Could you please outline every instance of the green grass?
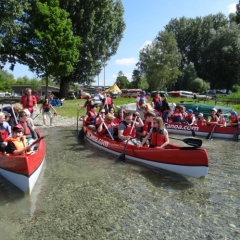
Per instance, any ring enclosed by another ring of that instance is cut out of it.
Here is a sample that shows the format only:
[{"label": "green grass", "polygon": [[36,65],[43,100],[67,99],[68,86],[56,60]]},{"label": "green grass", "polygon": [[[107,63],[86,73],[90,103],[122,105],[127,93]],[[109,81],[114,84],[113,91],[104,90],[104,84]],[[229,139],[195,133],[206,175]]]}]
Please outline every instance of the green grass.
[{"label": "green grass", "polygon": [[[54,107],[59,115],[67,117],[76,117],[77,115],[77,109],[85,103],[85,100],[83,99],[76,99],[72,100],[66,100],[64,101],[62,106],[60,107]],[[135,98],[116,98],[118,99],[114,99],[114,102],[115,106],[124,104],[133,103],[135,102]],[[198,102],[194,99],[184,98],[173,98],[169,97],[168,100],[169,103],[180,103],[180,101],[184,101],[186,103],[193,103]],[[240,104],[232,104],[228,107],[232,107],[236,112],[240,113]],[[210,100],[206,102],[204,104],[215,105],[215,100]],[[86,110],[84,109],[80,111],[79,116],[80,116],[84,115]],[[219,103],[216,104],[226,106],[225,104],[221,104],[221,102]],[[204,103],[204,101],[199,101],[199,103]],[[236,98],[240,98],[240,94],[239,93],[239,97],[234,97]]]}]

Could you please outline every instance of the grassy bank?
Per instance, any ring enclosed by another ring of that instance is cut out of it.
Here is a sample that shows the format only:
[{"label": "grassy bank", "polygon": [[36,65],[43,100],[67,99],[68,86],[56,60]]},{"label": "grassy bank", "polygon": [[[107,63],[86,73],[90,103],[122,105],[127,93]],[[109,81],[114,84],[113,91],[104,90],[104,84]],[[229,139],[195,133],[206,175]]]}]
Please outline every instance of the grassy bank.
[{"label": "grassy bank", "polygon": [[[81,99],[76,99],[72,100],[65,100],[63,103],[62,107],[55,107],[56,110],[60,115],[68,117],[76,117],[77,115],[77,109],[85,103],[85,100]],[[193,103],[198,102],[194,100],[196,99],[180,98],[173,98],[169,97],[168,100],[169,103],[180,103],[180,101],[182,102],[189,103]],[[113,100],[115,101],[114,102],[115,106],[135,102],[135,99],[133,98],[118,98]],[[240,113],[240,105],[238,104],[231,104],[230,107],[231,107],[236,111],[239,113]],[[215,105],[215,101],[214,100],[210,100],[206,102],[206,104],[213,105]],[[85,109],[81,110],[79,115],[83,115],[85,113]],[[204,103],[204,101],[199,101],[199,103]],[[217,104],[221,106],[221,102]]]}]

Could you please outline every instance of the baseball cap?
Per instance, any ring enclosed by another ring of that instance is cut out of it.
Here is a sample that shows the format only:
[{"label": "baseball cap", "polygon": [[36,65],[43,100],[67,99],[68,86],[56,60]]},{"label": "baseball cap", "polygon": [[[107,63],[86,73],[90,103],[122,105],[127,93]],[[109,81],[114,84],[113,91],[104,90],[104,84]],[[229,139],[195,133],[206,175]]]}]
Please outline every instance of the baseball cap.
[{"label": "baseball cap", "polygon": [[200,113],[197,115],[203,117],[203,113]]},{"label": "baseball cap", "polygon": [[188,112],[189,113],[193,113],[193,110],[192,109],[188,109],[187,113]]},{"label": "baseball cap", "polygon": [[18,124],[12,127],[13,132],[14,131],[19,131],[24,132],[24,130],[22,126],[23,125]]},{"label": "baseball cap", "polygon": [[146,95],[146,92],[144,91],[141,92],[142,95]]},{"label": "baseball cap", "polygon": [[218,111],[214,108],[212,108],[211,111],[213,111],[217,112]]},{"label": "baseball cap", "polygon": [[232,114],[236,116],[237,114],[237,112],[235,111],[231,111],[231,115]]}]

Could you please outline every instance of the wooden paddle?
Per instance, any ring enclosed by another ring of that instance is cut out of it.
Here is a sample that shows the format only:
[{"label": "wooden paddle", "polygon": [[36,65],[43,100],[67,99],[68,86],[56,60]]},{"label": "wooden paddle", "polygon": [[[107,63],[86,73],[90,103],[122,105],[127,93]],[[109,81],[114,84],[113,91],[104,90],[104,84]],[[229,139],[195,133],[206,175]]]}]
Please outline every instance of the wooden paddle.
[{"label": "wooden paddle", "polygon": [[206,137],[207,140],[211,140],[212,137],[216,126],[218,124],[215,124],[212,129],[208,134]]},{"label": "wooden paddle", "polygon": [[196,148],[200,148],[202,145],[202,141],[201,139],[193,138],[180,139],[171,137],[168,138],[182,141],[187,144]]},{"label": "wooden paddle", "polygon": [[[127,140],[122,153],[120,154],[117,160],[117,161],[121,161],[121,163],[124,163],[125,161],[125,156],[126,148],[130,139],[128,140]],[[131,128],[129,136],[131,136],[133,129],[136,123],[137,117],[136,117]]]}]

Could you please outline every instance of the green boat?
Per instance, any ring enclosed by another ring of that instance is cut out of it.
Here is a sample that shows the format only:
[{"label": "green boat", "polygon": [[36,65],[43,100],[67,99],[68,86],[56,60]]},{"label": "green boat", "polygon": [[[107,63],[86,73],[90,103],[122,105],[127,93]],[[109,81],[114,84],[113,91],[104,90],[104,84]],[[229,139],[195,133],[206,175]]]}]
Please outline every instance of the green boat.
[{"label": "green boat", "polygon": [[212,105],[196,103],[195,104],[191,103],[178,103],[181,105],[185,107],[187,109],[185,110],[192,109],[195,115],[200,114],[198,113],[203,113],[204,117],[208,116],[210,113],[212,108],[215,108],[217,110],[221,108],[223,112],[223,115],[221,115],[225,118],[228,118],[230,116],[230,112],[234,109],[230,107],[221,106],[217,105]]}]

